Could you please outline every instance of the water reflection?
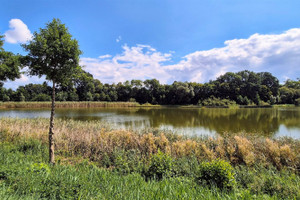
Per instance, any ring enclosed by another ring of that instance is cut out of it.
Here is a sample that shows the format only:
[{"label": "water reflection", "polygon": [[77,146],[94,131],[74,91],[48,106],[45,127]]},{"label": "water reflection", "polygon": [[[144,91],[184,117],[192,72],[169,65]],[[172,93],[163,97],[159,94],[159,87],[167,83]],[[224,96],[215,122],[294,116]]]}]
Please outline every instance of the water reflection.
[{"label": "water reflection", "polygon": [[[57,109],[56,116],[62,118],[80,120],[98,120],[109,123],[118,128],[140,130],[150,128],[155,128],[174,131],[178,133],[193,135],[211,135],[227,133],[235,133],[242,132],[267,136],[290,136],[296,138],[300,138],[300,108],[262,108],[240,109],[226,109],[218,108],[202,109],[188,108],[164,107],[162,108],[107,108],[85,109]],[[40,109],[31,110],[25,109],[19,109],[17,110],[0,110],[0,117],[17,117],[21,118],[26,117],[49,117],[49,111]]]}]

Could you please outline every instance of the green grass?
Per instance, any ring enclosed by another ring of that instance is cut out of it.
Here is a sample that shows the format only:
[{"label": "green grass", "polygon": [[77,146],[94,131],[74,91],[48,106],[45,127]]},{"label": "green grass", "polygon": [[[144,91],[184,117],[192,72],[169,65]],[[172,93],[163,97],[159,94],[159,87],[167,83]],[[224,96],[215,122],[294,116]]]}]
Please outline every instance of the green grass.
[{"label": "green grass", "polygon": [[[149,179],[147,182],[140,172],[122,173],[118,170],[115,170],[102,168],[86,160],[79,159],[73,164],[58,164],[54,166],[47,165],[47,146],[43,145],[38,141],[33,139],[22,139],[12,142],[0,141],[0,195],[1,199],[127,199],[216,199],[300,199],[300,176],[288,170],[283,170],[279,171],[274,168],[267,168],[262,166],[258,166],[251,168],[241,165],[235,167],[234,172],[237,183],[233,190],[229,191],[219,189],[213,186],[209,186],[198,184],[193,177],[192,172],[188,175],[181,175],[165,178],[159,181],[156,179]],[[182,160],[175,164],[188,168],[189,162]]]}]

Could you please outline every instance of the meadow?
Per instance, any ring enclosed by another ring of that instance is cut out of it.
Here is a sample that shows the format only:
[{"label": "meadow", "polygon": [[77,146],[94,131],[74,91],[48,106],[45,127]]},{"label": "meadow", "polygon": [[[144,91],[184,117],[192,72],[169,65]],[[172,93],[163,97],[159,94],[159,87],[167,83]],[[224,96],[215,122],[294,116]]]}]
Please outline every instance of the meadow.
[{"label": "meadow", "polygon": [[20,119],[2,118],[0,126],[1,155],[0,182],[0,196],[9,199],[139,199],[296,199],[300,198],[300,177],[299,173],[300,165],[300,141],[289,138],[274,139],[262,137],[237,135],[211,138],[212,137],[188,137],[155,130],[138,134],[133,131],[115,130],[106,124],[91,122],[82,122],[70,120],[55,120],[56,159],[57,163],[54,167],[47,164],[48,158],[47,145],[48,119]]}]

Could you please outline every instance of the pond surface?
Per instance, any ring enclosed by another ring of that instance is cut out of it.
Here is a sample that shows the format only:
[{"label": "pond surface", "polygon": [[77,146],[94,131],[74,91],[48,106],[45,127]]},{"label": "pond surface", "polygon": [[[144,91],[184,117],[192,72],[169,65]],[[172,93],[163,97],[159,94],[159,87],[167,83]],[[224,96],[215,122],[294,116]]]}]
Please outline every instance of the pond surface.
[{"label": "pond surface", "polygon": [[[225,133],[233,134],[243,132],[250,134],[262,135],[270,137],[276,137],[287,136],[300,139],[300,107],[286,107],[264,108],[249,108],[237,109],[215,108],[188,108],[166,107],[158,108],[102,108],[56,109],[56,118],[80,120],[98,120],[110,124],[115,128],[141,130],[152,128],[173,131],[180,134],[191,135],[206,135],[213,136],[217,134],[221,135]],[[0,109],[0,117],[35,118],[40,117],[49,118],[50,114],[50,109]]]}]

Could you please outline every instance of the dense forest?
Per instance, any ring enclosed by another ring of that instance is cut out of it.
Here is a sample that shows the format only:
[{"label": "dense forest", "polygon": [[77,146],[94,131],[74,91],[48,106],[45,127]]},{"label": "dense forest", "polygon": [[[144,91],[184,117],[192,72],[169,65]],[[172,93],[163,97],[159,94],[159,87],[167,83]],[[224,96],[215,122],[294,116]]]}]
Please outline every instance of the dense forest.
[{"label": "dense forest", "polygon": [[[229,72],[215,79],[203,84],[194,82],[180,82],[176,81],[171,84],[161,84],[158,80],[154,79],[142,81],[140,80],[133,80],[122,83],[114,84],[103,84],[98,80],[93,78],[93,74],[83,71],[74,79],[67,84],[57,86],[56,91],[57,91],[56,100],[59,101],[128,101],[137,102],[142,104],[146,103],[166,105],[213,105],[226,106],[231,104],[248,105],[297,104],[300,104],[300,79],[294,80],[288,80],[282,85],[280,85],[278,79],[268,72],[263,72],[257,73],[246,70],[235,73]],[[0,82],[0,101],[51,101],[51,87],[45,82],[42,84],[29,84],[24,86],[20,86],[15,90],[3,88],[3,83]]]}]

